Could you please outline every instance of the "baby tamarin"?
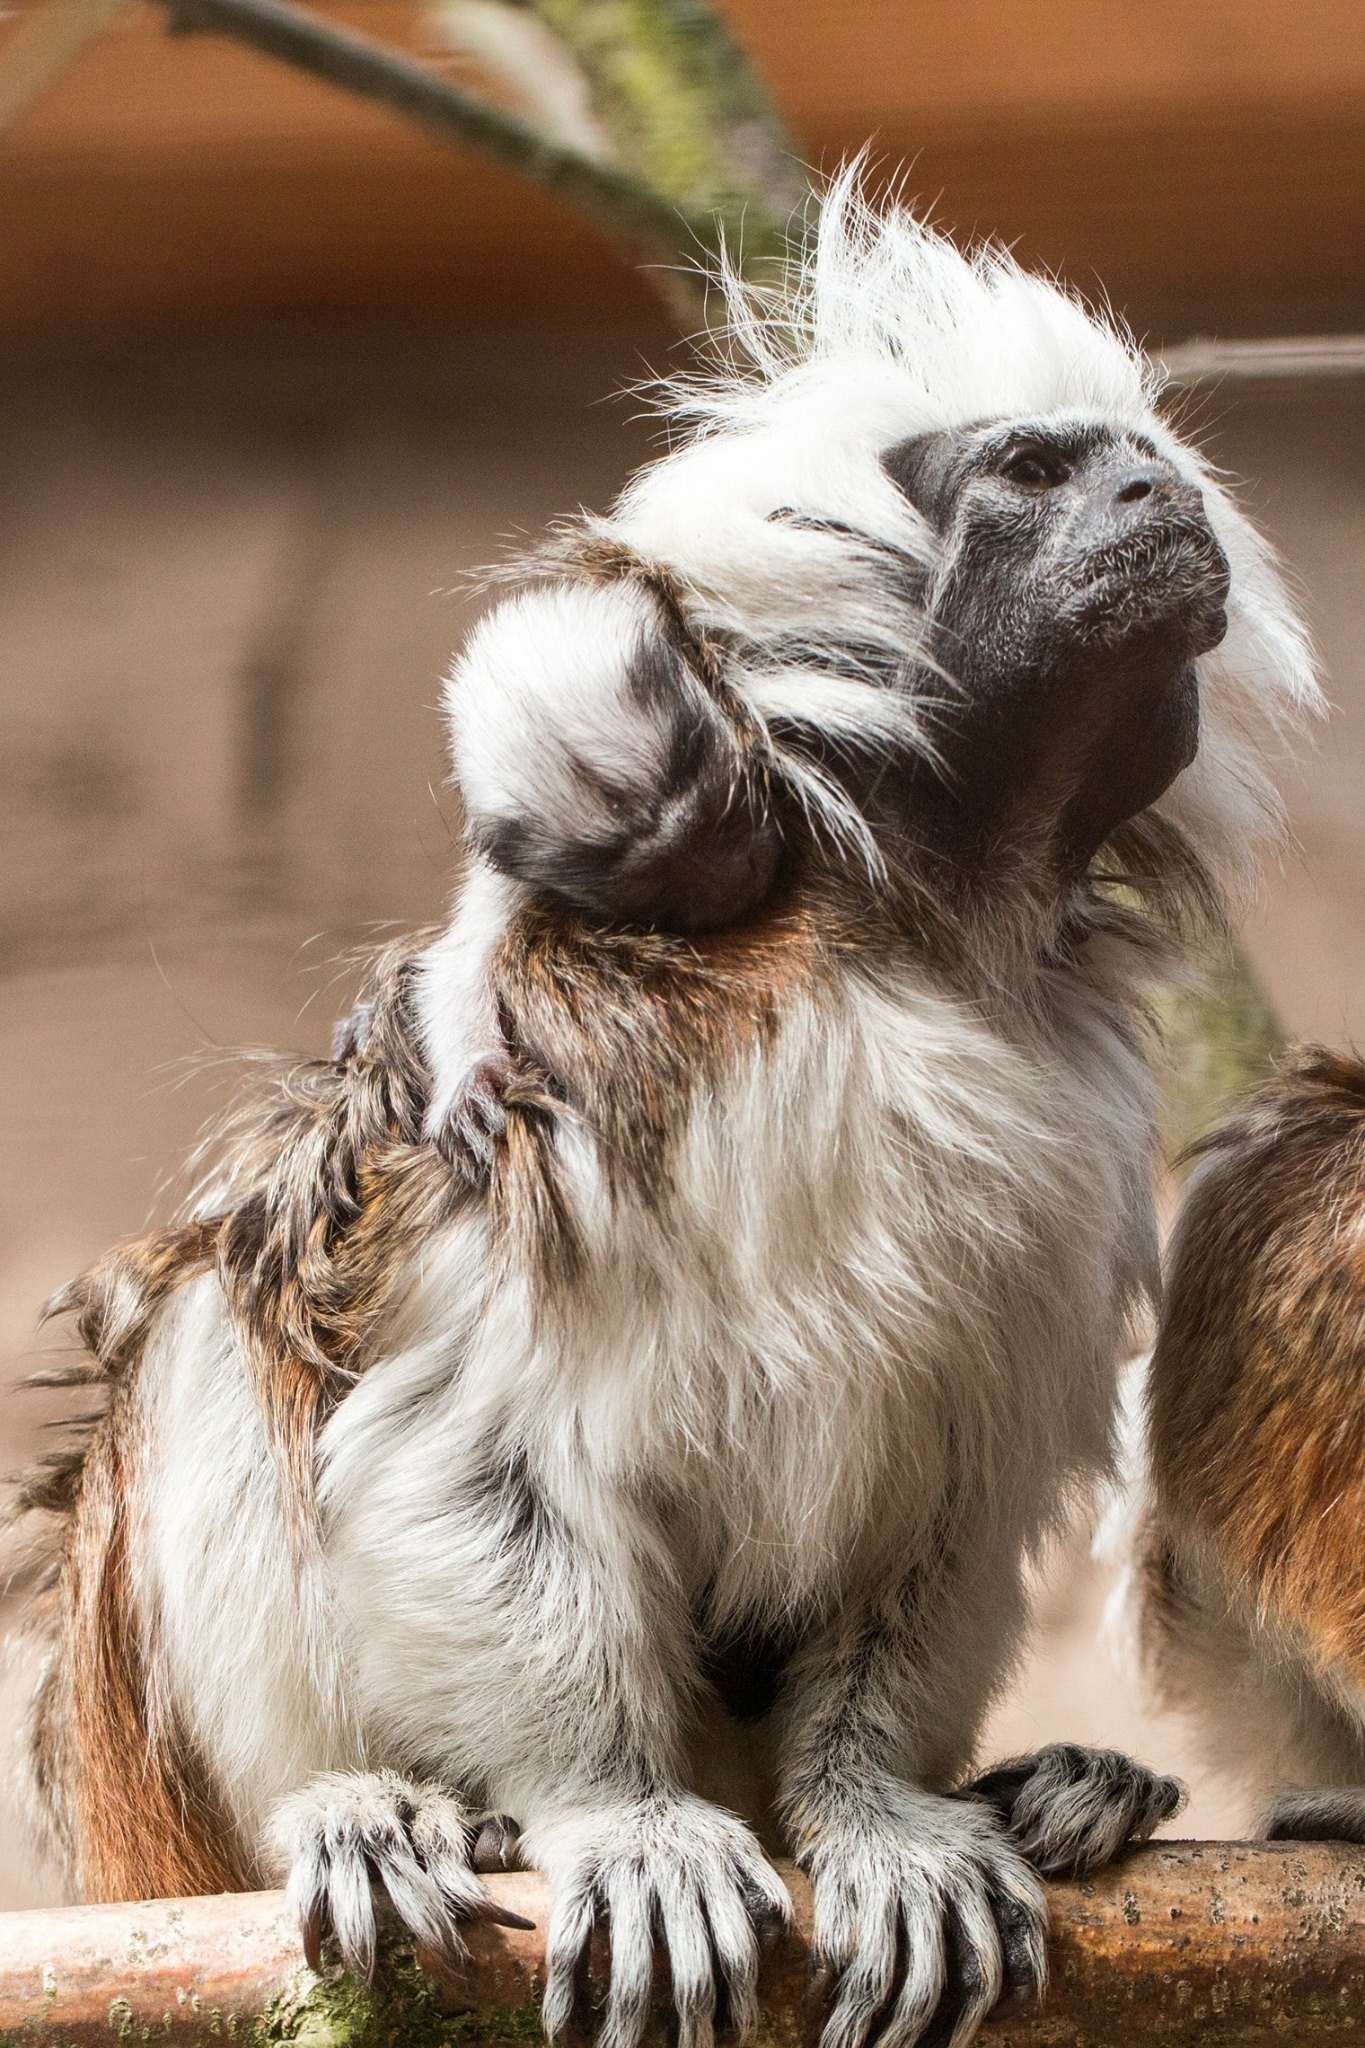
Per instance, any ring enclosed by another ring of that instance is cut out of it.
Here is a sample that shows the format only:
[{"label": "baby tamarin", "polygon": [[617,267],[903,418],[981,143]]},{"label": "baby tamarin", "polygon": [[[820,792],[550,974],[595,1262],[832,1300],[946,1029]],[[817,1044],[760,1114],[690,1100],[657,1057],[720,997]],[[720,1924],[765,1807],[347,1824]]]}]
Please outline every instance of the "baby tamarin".
[{"label": "baby tamarin", "polygon": [[1274,1837],[1365,1840],[1365,1166],[1365,1063],[1310,1047],[1203,1141],[1172,1249],[1167,1301],[1149,1382],[1150,1511],[1141,1578],[1146,1641],[1164,1691],[1206,1735],[1211,1764],[1240,1778],[1261,1802],[1263,1831]]},{"label": "baby tamarin", "polygon": [[610,1919],[609,2048],[632,2048],[645,2022],[654,1932],[666,1943],[683,2048],[753,2017],[759,1928],[787,1907],[756,1830],[790,1847],[812,1878],[818,1943],[835,1976],[830,2044],[966,2039],[1005,1988],[1041,1979],[1045,1909],[1038,1873],[1086,1867],[1169,1812],[1175,1788],[1121,1759],[1060,1747],[969,1782],[981,1721],[1019,1649],[1026,1562],[1110,1459],[1116,1359],[1155,1268],[1144,993],[1182,913],[1210,911],[1271,812],[1256,736],[1313,695],[1303,639],[1262,544],[1154,408],[1156,382],[1118,334],[996,253],[968,260],[899,211],[874,219],[845,180],[824,200],[813,247],[773,296],[731,285],[730,359],[671,396],[683,443],[634,482],[609,517],[573,528],[471,640],[451,687],[455,761],[474,850],[447,930],[388,956],[337,1061],[285,1064],[182,1226],[116,1254],[69,1295],[112,1396],[87,1448],[34,1493],[67,1520],[33,1749],[41,1790],[86,1896],[212,1888],[287,1870],[311,1958],[328,1932],[354,1967],[372,1958],[377,1893],[427,1946],[458,1949],[458,1919],[490,1910],[475,1870],[479,1833],[509,1815],[555,1886],[545,2020],[563,2028],[594,1922]]}]

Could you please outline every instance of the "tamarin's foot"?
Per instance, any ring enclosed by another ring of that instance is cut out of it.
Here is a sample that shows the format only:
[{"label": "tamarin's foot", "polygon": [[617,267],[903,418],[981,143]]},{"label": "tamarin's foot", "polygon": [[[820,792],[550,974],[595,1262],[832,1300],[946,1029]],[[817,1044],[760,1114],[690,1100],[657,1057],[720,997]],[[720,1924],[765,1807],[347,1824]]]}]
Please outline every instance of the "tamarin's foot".
[{"label": "tamarin's foot", "polygon": [[459,1802],[435,1785],[407,1781],[391,1772],[322,1775],[277,1807],[269,1833],[280,1867],[288,1871],[287,1896],[299,1919],[305,1959],[315,1972],[322,1967],[324,1942],[333,1941],[345,1968],[370,1980],[375,1969],[378,1901],[385,1901],[424,1953],[451,1968],[463,1963],[469,1953],[458,1929],[461,1921],[479,1919],[525,1929],[534,1924],[496,1904],[476,1874],[473,1859],[479,1829]]},{"label": "tamarin's foot", "polygon": [[1274,1799],[1264,1820],[1261,1832],[1268,1840],[1335,1841],[1365,1844],[1365,1787],[1299,1788],[1283,1791]]},{"label": "tamarin's foot", "polygon": [[449,1112],[434,1140],[449,1164],[479,1181],[490,1173],[497,1149],[506,1132],[505,1096],[515,1074],[511,1054],[503,1048],[493,1047],[474,1060],[465,1072]]},{"label": "tamarin's foot", "polygon": [[[491,1168],[496,1150],[506,1131],[505,1097],[514,1072],[511,1054],[501,1045],[493,1045],[468,1064],[452,1104],[434,1138],[437,1145],[450,1164],[474,1180],[485,1179]],[[374,1006],[361,1000],[347,1015],[334,1022],[331,1039],[331,1058],[341,1067],[367,1053]]]},{"label": "tamarin's foot", "polygon": [[1158,1775],[1119,1752],[1061,1743],[999,1765],[963,1788],[963,1795],[985,1802],[997,1811],[1023,1855],[1044,1877],[1078,1876],[1110,1860],[1125,1846],[1146,1840],[1183,1803],[1184,1791],[1177,1779]]},{"label": "tamarin's foot", "polygon": [[992,1814],[981,1805],[896,1786],[878,1811],[861,1806],[821,1824],[800,1860],[813,1886],[815,1951],[833,1996],[820,2048],[964,2048],[996,2007],[1036,1995],[1046,1978],[1047,1899],[1037,1877]]},{"label": "tamarin's foot", "polygon": [[593,1927],[606,1923],[610,1934],[610,1976],[600,2042],[603,2048],[638,2048],[649,2019],[656,1938],[667,1956],[679,2048],[711,2048],[716,2027],[724,2023],[741,2042],[756,2026],[758,1966],[765,1937],[788,1923],[792,1909],[785,1889],[748,1828],[737,1817],[690,1794],[670,1793],[566,1813],[533,1833],[530,1853],[555,1883],[555,1899],[546,1952],[545,2031],[553,2043],[570,2029],[582,2005]]},{"label": "tamarin's foot", "polygon": [[504,1814],[490,1814],[481,1821],[472,1855],[473,1869],[482,1874],[491,1874],[521,1868],[519,1822]]}]

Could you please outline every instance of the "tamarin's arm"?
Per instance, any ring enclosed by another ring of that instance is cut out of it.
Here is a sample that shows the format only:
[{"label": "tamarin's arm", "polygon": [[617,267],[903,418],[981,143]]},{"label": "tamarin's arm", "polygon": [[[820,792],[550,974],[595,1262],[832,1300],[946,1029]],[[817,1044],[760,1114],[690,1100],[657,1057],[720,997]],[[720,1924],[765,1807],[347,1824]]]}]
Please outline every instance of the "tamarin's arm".
[{"label": "tamarin's arm", "polygon": [[845,1602],[831,1620],[804,1643],[785,1674],[779,1713],[777,1790],[792,1849],[813,1883],[816,1952],[836,1981],[830,2036],[854,2038],[859,2013],[886,2009],[888,2033],[914,2042],[966,2037],[1006,1991],[1025,1992],[1043,1982],[1046,1907],[1042,1889],[992,1805],[951,1795],[972,1750],[976,1727],[1021,1618],[1017,1570],[994,1574],[974,1555],[969,1570],[945,1557],[941,1576],[916,1570]]},{"label": "tamarin's arm", "polygon": [[938,2043],[966,2036],[1005,1992],[1020,1993],[1042,1985],[1047,1908],[1037,1876],[1081,1873],[1113,1856],[1126,1841],[1143,1839],[1179,1805],[1179,1786],[1116,1753],[1060,1743],[962,1783],[982,1719],[1022,1632],[1026,1604],[1017,1560],[993,1548],[987,1530],[965,1524],[941,1559],[851,1597],[802,1645],[785,1674],[778,1719],[778,1800],[795,1854],[813,1882],[816,1950],[837,1981],[830,2038],[853,2037],[859,2014],[884,2011],[886,2037]]},{"label": "tamarin's arm", "polygon": [[699,672],[698,658],[663,599],[639,582],[555,584],[516,596],[477,628],[447,688],[455,767],[474,844],[497,872],[607,919],[692,934],[739,921],[758,907],[772,884],[779,853],[778,829],[767,805],[765,776],[754,749]]}]

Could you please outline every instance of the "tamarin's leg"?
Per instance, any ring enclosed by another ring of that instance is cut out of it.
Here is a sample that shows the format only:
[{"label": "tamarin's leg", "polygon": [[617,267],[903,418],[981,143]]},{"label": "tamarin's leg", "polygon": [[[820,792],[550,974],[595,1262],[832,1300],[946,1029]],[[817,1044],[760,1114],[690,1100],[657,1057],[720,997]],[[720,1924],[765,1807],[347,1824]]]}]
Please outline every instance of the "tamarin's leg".
[{"label": "tamarin's leg", "polygon": [[421,1034],[433,1078],[426,1118],[426,1132],[453,1164],[476,1178],[487,1173],[505,1128],[504,1097],[514,1069],[498,1016],[493,981],[495,955],[523,893],[521,887],[477,856],[470,860],[450,924],[427,952],[421,965],[418,1000]]},{"label": "tamarin's leg", "polygon": [[700,1681],[698,1652],[690,1611],[668,1554],[637,1504],[596,1497],[588,1526],[570,1527],[547,1505],[525,1537],[522,1557],[508,1559],[508,1655],[527,1669],[505,1694],[491,1791],[523,1823],[522,1854],[551,1878],[556,1896],[547,1940],[546,2029],[553,2038],[570,2025],[595,1925],[610,1926],[611,1966],[603,2040],[609,2048],[635,2048],[648,2019],[655,1937],[666,1947],[681,2048],[704,2048],[721,2007],[742,2036],[754,2022],[761,1936],[790,1913],[787,1896],[748,1825],[692,1793],[686,1778],[687,1709]]},{"label": "tamarin's leg", "polygon": [[1118,1752],[1060,1743],[996,1766],[963,1788],[965,1794],[993,1806],[1026,1859],[1046,1877],[1081,1875],[1114,1857],[1126,1845],[1144,1840],[1179,1809],[1183,1795],[1178,1780],[1156,1774]]},{"label": "tamarin's leg", "polygon": [[[340,1608],[355,1648],[354,1689],[374,1753],[420,1757],[448,1797],[435,1803],[454,1886],[449,1915],[478,1911],[476,1815],[513,1816],[521,1831],[518,1853],[549,1876],[556,1895],[547,1940],[546,2024],[553,2035],[569,2024],[594,1927],[610,1922],[611,1958],[606,2017],[608,2048],[634,2048],[648,2018],[654,1934],[666,1945],[682,2043],[702,2048],[719,2005],[742,2027],[753,2017],[762,1927],[789,1911],[784,1890],[747,1825],[694,1793],[688,1773],[690,1710],[703,1682],[688,1589],[647,1502],[587,1465],[558,1435],[546,1470],[514,1438],[498,1435],[485,1412],[472,1414],[468,1445],[449,1444],[445,1479],[432,1497],[414,1498],[408,1474],[376,1471],[365,1435],[347,1445],[344,1403],[322,1489],[334,1521],[328,1550]],[[350,1859],[356,1834],[351,1789],[344,1779],[306,1798],[295,1895],[332,1906],[334,1891],[313,1873],[342,1821]],[[411,1895],[414,1788],[394,1786],[377,1824],[390,1853],[384,1883]],[[348,1879],[338,1899],[344,1915],[354,1909]],[[368,1815],[372,1790],[363,1783],[358,1799]]]},{"label": "tamarin's leg", "polygon": [[837,1980],[825,2048],[858,2048],[875,2033],[880,2048],[970,2038],[1004,1993],[1038,1988],[1045,1974],[1046,1902],[1039,1879],[989,1807],[947,1793],[962,1760],[943,1751],[944,1729],[969,1750],[1018,1624],[1017,1574],[1002,1572],[994,1627],[982,1630],[983,1575],[936,1567],[915,1572],[842,1609],[835,1622],[805,1645],[786,1675],[778,1792],[795,1853],[813,1882],[817,1952]]}]

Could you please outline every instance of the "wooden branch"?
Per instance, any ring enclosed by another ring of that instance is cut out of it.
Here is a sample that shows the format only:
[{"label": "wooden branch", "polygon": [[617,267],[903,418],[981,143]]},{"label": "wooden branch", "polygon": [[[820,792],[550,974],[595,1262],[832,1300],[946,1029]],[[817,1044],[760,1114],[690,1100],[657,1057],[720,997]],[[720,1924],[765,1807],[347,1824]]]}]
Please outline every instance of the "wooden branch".
[{"label": "wooden branch", "polygon": [[[316,1980],[302,1967],[295,1930],[278,1893],[0,1915],[0,2048],[93,2048],[150,2039],[169,2043],[306,2042],[317,2048],[453,2048],[535,2042],[549,1892],[539,1875],[521,1874],[489,1880],[498,1899],[537,1922],[531,1934],[480,1926],[469,1930],[473,1961],[465,1979],[439,1986],[400,1947],[390,1946],[373,1992],[345,1979]],[[1251,2044],[1322,2039],[1365,2044],[1365,1857],[1339,1845],[1172,1843],[1150,1846],[1089,1881],[1055,1887],[1051,1988],[1043,2005],[998,2018],[986,2030],[992,2048],[1073,2048],[1078,2044]],[[800,2048],[817,2040],[824,2007],[810,1968],[811,1895],[789,1866],[797,1928],[765,1964],[759,2048]]]},{"label": "wooden branch", "polygon": [[689,213],[639,177],[559,144],[524,119],[446,81],[423,63],[369,36],[321,18],[289,0],[163,0],[173,33],[220,33],[335,86],[386,106],[450,142],[471,146],[535,180],[637,252],[673,263],[691,238],[709,249],[715,245],[716,223],[711,211]]},{"label": "wooden branch", "polygon": [[741,228],[748,260],[782,249],[789,217],[805,196],[806,183],[794,143],[768,90],[716,9],[705,0],[530,0],[531,8],[573,56],[589,88],[597,116],[611,138],[617,159],[685,207],[720,209],[737,238]]},{"label": "wooden branch", "polygon": [[1163,353],[1163,365],[1172,382],[1190,384],[1211,380],[1294,381],[1365,376],[1365,334],[1356,334],[1236,340],[1196,337]]}]

